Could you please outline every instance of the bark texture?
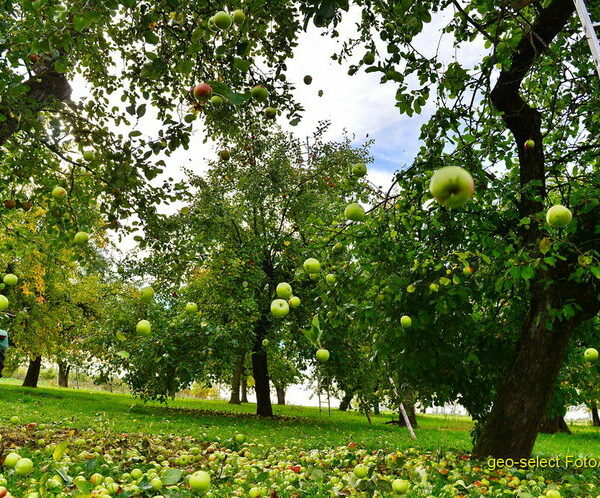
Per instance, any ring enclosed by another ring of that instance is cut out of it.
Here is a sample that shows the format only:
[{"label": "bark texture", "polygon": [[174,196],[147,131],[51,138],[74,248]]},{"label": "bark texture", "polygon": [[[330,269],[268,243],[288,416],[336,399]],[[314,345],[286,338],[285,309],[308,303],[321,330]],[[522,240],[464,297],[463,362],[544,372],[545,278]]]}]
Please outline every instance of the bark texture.
[{"label": "bark texture", "polygon": [[571,434],[571,432],[563,417],[557,416],[558,417],[549,418],[545,417],[542,421],[539,428],[538,432],[541,433],[547,434],[564,433]]},{"label": "bark texture", "polygon": [[345,391],[345,392],[340,402],[339,409],[341,411],[347,411],[350,407],[351,409],[351,402],[353,398],[353,393],[350,391]]},{"label": "bark texture", "polygon": [[71,366],[62,362],[58,364],[59,369],[58,370],[58,387],[69,388],[69,375]]},{"label": "bark texture", "polygon": [[252,362],[253,374],[255,381],[255,388],[257,404],[256,409],[256,414],[265,417],[269,417],[273,415],[272,406],[270,396],[270,381],[268,371],[267,356],[266,349],[262,346],[262,342],[267,334],[267,321],[265,318],[257,327],[253,347]]},{"label": "bark texture", "polygon": [[285,399],[285,395],[286,393],[285,388],[281,387],[276,387],[277,403],[279,405],[284,405],[286,404]]},{"label": "bark texture", "polygon": [[598,409],[597,403],[592,403],[590,407],[591,412],[592,416],[592,425],[595,427],[600,427],[600,415]]},{"label": "bark texture", "polygon": [[229,400],[229,404],[241,404],[240,395],[240,390],[244,367],[245,354],[242,353],[238,355],[234,368],[231,389],[231,395]]},{"label": "bark texture", "polygon": [[36,358],[30,360],[25,378],[22,385],[24,387],[30,387],[34,388],[37,387],[39,379],[41,367],[41,356],[37,356]]}]

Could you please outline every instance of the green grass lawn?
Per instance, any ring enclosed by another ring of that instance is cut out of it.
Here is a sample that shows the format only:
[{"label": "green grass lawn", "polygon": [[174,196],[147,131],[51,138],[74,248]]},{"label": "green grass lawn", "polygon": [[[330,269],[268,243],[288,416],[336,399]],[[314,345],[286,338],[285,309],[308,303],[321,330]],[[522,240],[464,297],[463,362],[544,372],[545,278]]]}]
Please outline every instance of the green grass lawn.
[{"label": "green grass lawn", "polygon": [[[0,424],[6,423],[10,415],[18,415],[23,422],[57,422],[75,428],[89,428],[103,421],[111,424],[116,432],[191,435],[211,440],[226,439],[241,431],[252,441],[273,446],[282,446],[295,438],[307,449],[346,445],[352,441],[367,449],[399,450],[410,447],[427,450],[444,449],[466,451],[470,449],[470,432],[472,424],[468,417],[423,415],[418,418],[417,440],[410,440],[406,429],[384,423],[391,419],[391,414],[373,416],[371,426],[364,415],[354,412],[341,412],[332,408],[330,417],[325,410],[321,414],[317,408],[296,406],[274,406],[276,417],[272,420],[253,417],[254,404],[230,405],[225,402],[189,399],[175,399],[166,406],[155,403],[144,403],[128,395],[93,391],[40,387],[35,389],[23,388],[3,381],[0,385],[0,398],[2,405]],[[574,455],[600,456],[600,429],[587,426],[573,425],[573,435],[539,435],[535,450],[536,454],[547,456]]]}]

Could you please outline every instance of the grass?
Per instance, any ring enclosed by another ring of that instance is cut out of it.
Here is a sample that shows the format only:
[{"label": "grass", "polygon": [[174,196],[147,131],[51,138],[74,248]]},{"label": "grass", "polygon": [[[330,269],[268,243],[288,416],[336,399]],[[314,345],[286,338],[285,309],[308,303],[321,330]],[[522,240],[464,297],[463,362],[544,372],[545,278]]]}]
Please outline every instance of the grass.
[{"label": "grass", "polygon": [[[332,410],[330,417],[324,412],[320,414],[318,408],[295,406],[274,406],[276,417],[272,419],[261,419],[253,415],[255,408],[254,404],[230,405],[223,401],[214,401],[190,399],[176,399],[166,406],[155,403],[144,403],[128,395],[102,392],[42,387],[34,389],[24,388],[2,381],[0,385],[0,398],[1,404],[0,425],[6,424],[9,416],[18,415],[23,423],[34,422],[40,423],[59,422],[66,426],[83,429],[108,421],[116,432],[189,435],[215,441],[226,439],[239,432],[243,433],[254,442],[276,447],[283,446],[292,439],[297,439],[307,449],[341,446],[353,441],[367,449],[400,450],[411,447],[427,450],[452,450],[467,451],[471,448],[470,433],[473,424],[468,417],[423,415],[418,418],[417,440],[411,440],[405,428],[384,424],[392,418],[390,414],[372,416],[372,426],[361,413]],[[600,457],[600,429],[587,426],[573,425],[573,434],[539,435],[534,452],[543,456],[583,455]]]}]

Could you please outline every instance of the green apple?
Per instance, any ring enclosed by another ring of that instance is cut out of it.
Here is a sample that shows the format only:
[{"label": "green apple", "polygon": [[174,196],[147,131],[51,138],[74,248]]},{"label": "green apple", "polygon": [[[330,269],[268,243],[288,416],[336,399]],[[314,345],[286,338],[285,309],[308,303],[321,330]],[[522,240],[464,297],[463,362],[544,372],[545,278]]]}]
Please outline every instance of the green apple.
[{"label": "green apple", "polygon": [[192,302],[188,302],[185,307],[185,311],[189,313],[195,313],[198,311],[198,307],[196,303]]},{"label": "green apple", "polygon": [[374,63],[375,59],[375,54],[372,52],[367,52],[363,57],[363,61],[366,65],[370,65]]},{"label": "green apple", "polygon": [[4,295],[0,295],[0,312],[5,311],[8,309],[9,305],[9,301]]},{"label": "green apple", "polygon": [[303,268],[306,273],[311,274],[315,274],[320,272],[320,263],[317,259],[313,258],[307,258],[303,264]]},{"label": "green apple", "polygon": [[402,316],[400,321],[403,328],[410,328],[412,324],[412,320],[410,316],[405,315],[403,316]]},{"label": "green apple", "polygon": [[355,476],[360,479],[365,478],[368,474],[368,467],[364,465],[360,464],[359,464],[355,466],[354,471],[353,471]]},{"label": "green apple", "polygon": [[151,331],[151,325],[149,321],[147,320],[141,320],[137,323],[136,327],[136,331],[139,335],[146,336],[150,335]]},{"label": "green apple", "polygon": [[336,253],[342,251],[344,248],[343,244],[338,242],[338,243],[335,244],[332,249],[332,252]]},{"label": "green apple", "polygon": [[245,20],[245,14],[241,9],[237,9],[232,12],[232,14],[233,22],[237,25],[241,25]]},{"label": "green apple", "polygon": [[91,484],[97,485],[102,484],[103,480],[104,482],[104,477],[102,474],[98,473],[95,473],[91,475],[89,480]]},{"label": "green apple", "polygon": [[436,171],[431,178],[429,188],[432,195],[440,204],[448,208],[458,208],[462,206],[472,197],[474,190],[474,182],[471,174],[462,168],[455,166],[447,166]]},{"label": "green apple", "polygon": [[335,275],[330,273],[326,275],[325,279],[328,284],[333,285],[336,281],[336,277]]},{"label": "green apple", "polygon": [[247,377],[246,383],[248,387],[254,387],[255,385],[255,381],[254,377],[250,375],[250,376]]},{"label": "green apple", "polygon": [[303,80],[306,85],[310,85],[312,83],[312,79],[313,79],[311,75],[305,75],[303,79]]},{"label": "green apple", "polygon": [[18,277],[15,275],[11,273],[5,275],[3,279],[3,283],[10,287],[13,287],[17,285],[18,281]]},{"label": "green apple", "polygon": [[19,417],[15,415],[14,415],[10,417],[10,422],[13,424],[18,424],[20,421]]},{"label": "green apple", "polygon": [[545,495],[548,498],[561,498],[561,494],[559,491],[555,490],[548,490]]},{"label": "green apple", "polygon": [[263,339],[262,344],[263,347],[267,347],[269,344],[269,340],[267,339]]},{"label": "green apple", "polygon": [[254,487],[253,487],[249,490],[248,494],[249,498],[259,498],[261,495],[262,497],[262,492],[260,488]]},{"label": "green apple", "polygon": [[222,11],[218,11],[213,17],[213,22],[219,29],[224,30],[228,29],[232,25],[233,21],[232,16],[227,13],[228,12]]},{"label": "green apple", "polygon": [[263,86],[262,85],[258,85],[254,87],[253,87],[251,91],[251,94],[252,98],[259,102],[263,102],[267,100],[269,93],[267,89]]},{"label": "green apple", "polygon": [[533,150],[535,147],[535,141],[531,139],[528,139],[524,144],[525,151],[526,150]]},{"label": "green apple", "polygon": [[73,240],[75,244],[80,245],[82,245],[88,242],[89,238],[89,234],[87,232],[83,231],[78,231],[75,235]]},{"label": "green apple", "polygon": [[189,482],[190,488],[194,491],[205,491],[209,489],[211,483],[211,479],[209,474],[205,471],[197,471],[192,474],[189,478]]},{"label": "green apple", "polygon": [[395,479],[392,483],[392,488],[395,493],[405,493],[409,490],[410,486],[410,482],[408,480],[400,479]]},{"label": "green apple", "polygon": [[294,309],[299,307],[301,303],[301,302],[300,298],[296,296],[292,296],[288,301],[290,308]]},{"label": "green apple", "polygon": [[410,293],[414,293],[416,289],[416,288],[413,284],[409,284],[406,289],[407,292]]},{"label": "green apple", "polygon": [[585,350],[584,355],[584,359],[587,361],[597,361],[599,356],[599,355],[598,351],[594,348],[589,348]]},{"label": "green apple", "polygon": [[344,213],[347,220],[360,222],[366,220],[365,210],[360,204],[356,203],[350,203],[345,209]]},{"label": "green apple", "polygon": [[21,458],[22,457],[18,454],[13,452],[14,453],[10,453],[5,457],[4,466],[8,468],[13,468],[16,464]]},{"label": "green apple", "polygon": [[137,480],[142,478],[144,474],[143,473],[141,470],[136,468],[131,471],[130,474],[133,479]]},{"label": "green apple", "polygon": [[567,208],[561,205],[555,205],[548,210],[546,215],[546,219],[549,224],[554,227],[565,227],[570,223],[572,219],[572,215],[571,211]]},{"label": "green apple", "polygon": [[359,177],[363,177],[367,172],[367,168],[365,164],[363,163],[356,163],[352,168],[352,172],[353,176]]},{"label": "green apple", "polygon": [[216,106],[217,107],[221,106],[223,103],[223,98],[217,95],[214,95],[210,100],[212,105]]},{"label": "green apple", "polygon": [[284,299],[288,299],[292,297],[293,295],[292,288],[290,284],[286,282],[282,282],[277,285],[276,289],[276,293],[278,297]]},{"label": "green apple", "polygon": [[317,350],[316,355],[317,360],[321,362],[326,362],[329,360],[330,354],[328,350],[323,348],[321,348]]},{"label": "green apple", "polygon": [[83,159],[87,161],[93,161],[95,158],[95,152],[91,150],[85,150],[83,153]]},{"label": "green apple", "polygon": [[467,266],[463,268],[463,274],[465,275],[469,275],[473,274],[475,270],[471,267],[469,266]]},{"label": "green apple", "polygon": [[235,437],[236,441],[239,443],[243,443],[245,441],[245,437],[244,434],[238,433]]},{"label": "green apple", "polygon": [[309,278],[312,280],[318,280],[319,276],[319,274],[314,273],[310,273],[312,274],[309,274]]},{"label": "green apple", "polygon": [[439,289],[439,285],[434,283],[431,283],[429,286],[429,290],[433,292],[437,292]]},{"label": "green apple", "polygon": [[283,299],[275,299],[271,304],[270,310],[273,315],[278,318],[284,318],[289,313],[290,309],[288,303]]},{"label": "green apple", "polygon": [[208,99],[212,92],[212,87],[206,83],[200,83],[194,87],[192,91],[194,96],[198,99],[204,101]]},{"label": "green apple", "polygon": [[277,115],[277,109],[276,109],[272,107],[267,107],[266,109],[265,107],[264,113],[265,117],[269,119],[275,119]]},{"label": "green apple", "polygon": [[52,195],[54,199],[58,200],[62,200],[66,198],[67,196],[67,190],[60,186],[56,186],[52,191]]},{"label": "green apple", "polygon": [[20,458],[16,463],[14,467],[15,474],[20,475],[26,475],[30,474],[33,470],[33,463],[31,459],[27,458]]},{"label": "green apple", "polygon": [[140,298],[142,302],[147,302],[145,303],[151,302],[153,298],[155,293],[154,289],[152,287],[148,286],[149,287],[142,288],[140,292]]}]

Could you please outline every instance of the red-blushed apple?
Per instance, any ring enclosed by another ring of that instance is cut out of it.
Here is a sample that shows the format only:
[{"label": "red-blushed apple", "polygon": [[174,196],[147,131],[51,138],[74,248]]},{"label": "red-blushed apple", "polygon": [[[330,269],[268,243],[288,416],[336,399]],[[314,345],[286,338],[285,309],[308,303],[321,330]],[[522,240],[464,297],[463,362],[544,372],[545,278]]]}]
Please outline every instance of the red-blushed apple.
[{"label": "red-blushed apple", "polygon": [[594,348],[589,348],[585,350],[584,355],[584,359],[587,361],[597,361],[599,356],[599,355],[598,351]]},{"label": "red-blushed apple", "polygon": [[140,335],[142,336],[146,336],[150,335],[151,331],[151,325],[149,321],[147,320],[140,320],[136,325],[136,332]]},{"label": "red-blushed apple", "polygon": [[288,303],[283,299],[275,299],[271,304],[270,310],[273,315],[278,318],[284,318],[289,313],[290,309]]},{"label": "red-blushed apple", "polygon": [[7,286],[12,287],[16,286],[18,282],[18,277],[11,273],[9,273],[4,276],[3,281]]},{"label": "red-blushed apple", "polygon": [[474,190],[474,182],[470,173],[462,168],[455,166],[447,166],[436,171],[431,178],[429,187],[431,195],[442,205],[448,208],[457,208],[461,207],[472,197]]},{"label": "red-blushed apple", "polygon": [[228,12],[222,11],[218,11],[213,17],[213,22],[219,29],[224,30],[228,29],[232,25],[233,21],[232,16],[227,13]]},{"label": "red-blushed apple", "polygon": [[572,219],[572,215],[571,211],[567,208],[561,205],[555,205],[550,208],[547,212],[546,217],[547,223],[554,227],[562,228],[566,226],[570,223]]},{"label": "red-blushed apple", "polygon": [[75,234],[75,235],[73,240],[75,244],[80,245],[86,244],[87,243],[89,239],[89,234],[84,231],[80,231]]},{"label": "red-blushed apple", "polygon": [[288,303],[290,307],[290,308],[294,309],[299,307],[301,303],[301,302],[300,298],[296,296],[292,296],[289,300]]},{"label": "red-blushed apple", "polygon": [[195,313],[198,311],[198,307],[196,303],[194,302],[188,302],[185,307],[185,311],[189,313]]},{"label": "red-blushed apple", "polygon": [[28,57],[29,61],[35,64],[39,62],[40,58],[40,56],[36,54],[30,54]]},{"label": "red-blushed apple", "polygon": [[205,83],[201,83],[197,85],[196,85],[193,90],[193,94],[197,99],[202,100],[207,100],[209,96],[210,96],[212,92],[212,88],[209,84]]},{"label": "red-blushed apple", "polygon": [[314,274],[319,273],[321,268],[318,260],[314,258],[307,258],[303,264],[303,268],[306,273],[310,274]]},{"label": "red-blushed apple", "polygon": [[329,360],[330,354],[328,350],[323,348],[319,348],[316,353],[316,357],[319,362],[326,362]]},{"label": "red-blushed apple", "polygon": [[405,493],[409,490],[410,486],[410,482],[408,480],[400,479],[395,479],[392,483],[392,490],[396,493]]},{"label": "red-blushed apple", "polygon": [[276,290],[277,297],[281,298],[282,299],[290,299],[293,295],[293,293],[292,288],[290,284],[286,282],[282,282],[277,285]]},{"label": "red-blushed apple", "polygon": [[463,268],[463,274],[465,275],[469,275],[473,274],[475,270],[471,266],[467,266]]},{"label": "red-blushed apple", "polygon": [[345,209],[344,214],[347,220],[361,222],[365,220],[366,216],[364,208],[360,204],[356,203],[350,203]]},{"label": "red-blushed apple", "polygon": [[232,14],[233,22],[238,26],[242,24],[245,20],[245,13],[241,9],[237,9],[232,12]]},{"label": "red-blushed apple", "polygon": [[267,88],[261,85],[257,85],[252,88],[251,93],[252,98],[259,102],[263,102],[266,101],[269,95]]},{"label": "red-blushed apple", "polygon": [[0,295],[0,312],[6,311],[8,309],[9,305],[9,301],[4,295]]},{"label": "red-blushed apple", "polygon": [[67,190],[60,186],[56,186],[52,191],[52,195],[54,199],[58,200],[62,200],[66,198],[67,196]]},{"label": "red-blushed apple", "polygon": [[528,139],[524,144],[525,151],[526,150],[533,150],[535,147],[535,141],[532,139]]},{"label": "red-blushed apple", "polygon": [[412,324],[412,318],[406,315],[403,315],[400,320],[402,328],[410,328]]},{"label": "red-blushed apple", "polygon": [[352,172],[353,176],[358,177],[363,177],[367,172],[367,168],[365,164],[363,163],[356,163],[352,168]]}]

